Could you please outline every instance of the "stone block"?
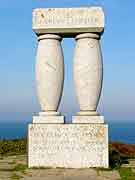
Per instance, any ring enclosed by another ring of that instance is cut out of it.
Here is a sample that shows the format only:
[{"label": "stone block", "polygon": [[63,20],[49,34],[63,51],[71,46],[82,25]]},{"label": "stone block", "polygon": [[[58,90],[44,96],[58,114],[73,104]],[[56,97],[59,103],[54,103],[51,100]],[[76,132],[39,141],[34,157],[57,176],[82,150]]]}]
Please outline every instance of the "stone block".
[{"label": "stone block", "polygon": [[29,124],[28,131],[28,167],[50,167],[54,168],[58,167],[71,168],[80,168],[99,167],[103,167],[108,168],[108,126],[104,124]]},{"label": "stone block", "polygon": [[52,8],[46,9],[40,8],[42,9],[35,9],[33,12],[33,29],[37,34],[50,33],[55,33],[60,34],[65,37],[67,37],[65,36],[71,37],[75,34],[79,33],[94,32],[96,33],[103,32],[104,28],[104,15],[103,11],[101,7],[90,7],[88,8]]},{"label": "stone block", "polygon": [[59,124],[64,124],[65,119],[64,121],[64,116],[34,116],[33,119],[33,123],[36,123],[41,124],[39,123],[47,124],[45,123],[49,124],[53,123],[54,124],[58,123]]},{"label": "stone block", "polygon": [[72,123],[77,124],[75,123],[82,124],[80,123],[93,124],[101,124],[99,123],[103,124],[104,122],[104,117],[102,116],[73,116],[72,119]]}]

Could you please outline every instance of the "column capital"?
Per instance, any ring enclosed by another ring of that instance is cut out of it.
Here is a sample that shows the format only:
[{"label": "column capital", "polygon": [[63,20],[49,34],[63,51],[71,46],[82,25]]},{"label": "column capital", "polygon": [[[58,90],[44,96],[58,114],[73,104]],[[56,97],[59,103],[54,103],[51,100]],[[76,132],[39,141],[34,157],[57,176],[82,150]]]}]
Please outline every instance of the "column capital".
[{"label": "column capital", "polygon": [[83,33],[76,35],[75,40],[86,38],[90,38],[100,40],[101,34],[93,33]]},{"label": "column capital", "polygon": [[61,41],[62,39],[63,38],[59,35],[55,34],[41,34],[43,35],[38,35],[38,41],[42,40],[43,39],[55,39]]}]

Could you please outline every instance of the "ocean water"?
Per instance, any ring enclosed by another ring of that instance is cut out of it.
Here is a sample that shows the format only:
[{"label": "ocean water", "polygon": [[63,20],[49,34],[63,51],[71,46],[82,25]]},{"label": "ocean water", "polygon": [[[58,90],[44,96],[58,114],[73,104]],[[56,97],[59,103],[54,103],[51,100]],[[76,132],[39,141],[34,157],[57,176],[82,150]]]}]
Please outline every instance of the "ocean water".
[{"label": "ocean water", "polygon": [[[128,122],[124,123],[116,122],[112,122],[114,123],[109,123],[109,140],[110,142],[114,142],[114,141],[126,143],[131,144],[135,144],[135,122]],[[27,127],[28,123],[26,122],[13,122],[9,121],[11,122],[0,122],[0,139],[8,139],[25,138],[27,135]]]},{"label": "ocean water", "polygon": [[131,144],[135,144],[135,122],[122,122],[124,123],[120,122],[122,123],[118,122],[114,122],[112,123],[113,122],[109,123],[109,137],[110,141],[111,141],[115,142],[114,141],[126,143]]}]

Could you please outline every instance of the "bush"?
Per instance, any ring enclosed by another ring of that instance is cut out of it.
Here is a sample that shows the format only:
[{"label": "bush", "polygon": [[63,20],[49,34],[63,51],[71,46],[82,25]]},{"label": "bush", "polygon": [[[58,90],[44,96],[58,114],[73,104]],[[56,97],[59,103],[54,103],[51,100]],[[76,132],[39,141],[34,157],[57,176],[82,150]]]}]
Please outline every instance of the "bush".
[{"label": "bush", "polygon": [[113,149],[109,151],[109,162],[110,166],[112,169],[115,168],[117,169],[120,168],[121,164],[121,157],[119,153],[118,151],[117,153],[117,151]]},{"label": "bush", "polygon": [[113,144],[110,144],[109,147],[109,162],[110,168],[115,169],[119,169],[122,163],[123,157],[123,156],[119,151],[118,149],[113,146]]},{"label": "bush", "polygon": [[0,141],[0,155],[13,154],[22,154],[26,153],[27,142],[26,139],[20,139],[18,140],[4,140]]},{"label": "bush", "polygon": [[128,164],[128,160],[131,158],[134,158],[135,156],[135,145],[124,144],[122,143],[114,142],[116,143],[111,143],[109,146],[109,163],[111,168],[116,168],[118,169],[121,165],[121,164],[125,163]]}]

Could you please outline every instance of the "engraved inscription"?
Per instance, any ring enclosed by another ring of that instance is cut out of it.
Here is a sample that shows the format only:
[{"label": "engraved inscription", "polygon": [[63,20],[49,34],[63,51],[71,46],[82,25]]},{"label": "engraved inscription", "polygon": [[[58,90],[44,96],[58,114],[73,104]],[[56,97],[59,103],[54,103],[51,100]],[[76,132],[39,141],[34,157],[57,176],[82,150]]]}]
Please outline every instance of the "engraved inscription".
[{"label": "engraved inscription", "polygon": [[72,125],[47,125],[34,124],[33,127],[35,128],[30,128],[29,131],[29,148],[31,163],[36,162],[36,163],[40,163],[40,165],[52,165],[56,166],[57,165],[62,166],[60,167],[65,166],[65,162],[68,167],[71,167],[71,163],[75,164],[78,160],[81,165],[88,166],[96,164],[105,164],[105,160],[107,146],[105,128],[100,125],[90,125],[92,126],[86,125],[78,125],[80,126]]},{"label": "engraved inscription", "polygon": [[33,13],[33,28],[35,31],[35,32],[39,33],[41,29],[44,31],[48,31],[49,33],[49,29],[53,29],[54,33],[55,32],[57,28],[58,32],[65,33],[67,33],[64,30],[65,28],[68,29],[68,32],[76,31],[75,27],[76,28],[80,28],[80,32],[81,30],[81,28],[89,28],[88,31],[92,31],[99,32],[103,31],[104,25],[104,14],[101,8],[96,8],[92,7],[94,8],[60,8],[52,9],[54,8],[48,9],[35,9]]},{"label": "engraved inscription", "polygon": [[86,26],[92,23],[93,24],[98,24],[100,22],[100,18],[98,18],[98,10],[96,13],[91,11],[91,9],[83,9],[85,10],[77,9],[70,9],[64,10],[66,9],[60,9],[59,11],[56,9],[49,9],[45,10],[41,9],[42,10],[35,11],[34,16],[34,24],[42,26],[43,25],[50,25],[48,26],[55,25],[60,25],[64,26],[68,25],[84,25]]}]

